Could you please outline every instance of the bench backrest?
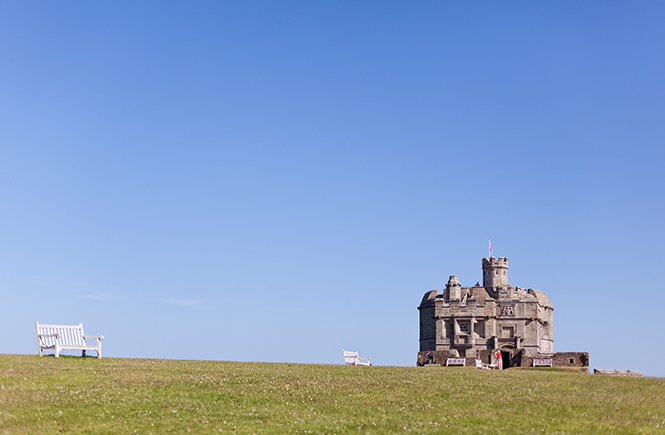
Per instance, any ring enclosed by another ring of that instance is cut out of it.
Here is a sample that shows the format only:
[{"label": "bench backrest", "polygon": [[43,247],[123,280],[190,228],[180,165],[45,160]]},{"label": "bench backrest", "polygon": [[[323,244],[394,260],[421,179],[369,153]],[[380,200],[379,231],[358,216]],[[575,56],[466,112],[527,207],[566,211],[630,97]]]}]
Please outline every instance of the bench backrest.
[{"label": "bench backrest", "polygon": [[55,345],[55,337],[51,336],[47,338],[41,335],[48,335],[59,334],[58,343],[60,345],[73,346],[81,346],[85,345],[83,328],[82,324],[76,325],[41,325],[36,322],[37,335],[39,336],[40,344],[46,347],[50,347]]}]

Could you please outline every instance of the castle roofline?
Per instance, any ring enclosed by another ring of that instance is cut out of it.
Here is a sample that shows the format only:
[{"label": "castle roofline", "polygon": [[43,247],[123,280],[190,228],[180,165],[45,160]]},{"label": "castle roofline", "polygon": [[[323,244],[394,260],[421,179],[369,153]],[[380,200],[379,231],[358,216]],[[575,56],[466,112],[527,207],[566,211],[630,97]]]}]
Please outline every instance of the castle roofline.
[{"label": "castle roofline", "polygon": [[549,308],[553,309],[553,305],[552,305],[550,300],[546,293],[543,291],[532,289],[528,289],[528,293],[534,295],[539,305],[543,307]]}]

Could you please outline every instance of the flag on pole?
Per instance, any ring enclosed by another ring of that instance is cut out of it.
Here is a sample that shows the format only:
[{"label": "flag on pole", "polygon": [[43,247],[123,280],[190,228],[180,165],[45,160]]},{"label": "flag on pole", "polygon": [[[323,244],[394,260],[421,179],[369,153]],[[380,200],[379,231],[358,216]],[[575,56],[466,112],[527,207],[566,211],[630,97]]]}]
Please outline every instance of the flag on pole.
[{"label": "flag on pole", "polygon": [[489,255],[491,258],[492,254],[492,250],[491,239],[488,238],[489,248]]}]

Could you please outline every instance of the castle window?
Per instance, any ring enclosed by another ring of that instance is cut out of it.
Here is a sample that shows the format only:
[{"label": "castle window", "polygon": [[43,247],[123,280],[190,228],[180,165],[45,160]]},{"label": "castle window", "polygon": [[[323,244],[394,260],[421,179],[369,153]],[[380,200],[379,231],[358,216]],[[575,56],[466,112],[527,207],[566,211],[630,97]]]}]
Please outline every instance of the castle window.
[{"label": "castle window", "polygon": [[467,322],[459,322],[460,332],[467,333],[469,333],[469,323]]},{"label": "castle window", "polygon": [[504,277],[506,275],[506,271],[504,269],[503,273]]},{"label": "castle window", "polygon": [[495,275],[498,275],[498,271],[495,271]]}]

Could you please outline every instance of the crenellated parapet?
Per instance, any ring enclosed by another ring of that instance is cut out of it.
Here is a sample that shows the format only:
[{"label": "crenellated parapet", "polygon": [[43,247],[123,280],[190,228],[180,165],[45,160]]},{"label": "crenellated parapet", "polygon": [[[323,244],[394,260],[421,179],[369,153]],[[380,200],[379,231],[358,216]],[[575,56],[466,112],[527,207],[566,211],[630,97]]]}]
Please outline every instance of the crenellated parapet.
[{"label": "crenellated parapet", "polygon": [[483,268],[488,267],[503,267],[508,268],[509,259],[506,257],[497,257],[491,256],[493,257],[483,257],[482,262]]}]

